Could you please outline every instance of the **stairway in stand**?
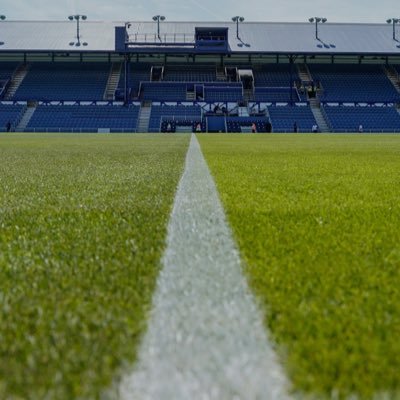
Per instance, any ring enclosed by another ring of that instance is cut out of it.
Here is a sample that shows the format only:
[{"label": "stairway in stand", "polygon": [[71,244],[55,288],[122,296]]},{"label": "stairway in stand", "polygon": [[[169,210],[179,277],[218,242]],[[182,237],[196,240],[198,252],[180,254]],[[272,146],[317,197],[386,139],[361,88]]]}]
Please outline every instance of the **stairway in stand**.
[{"label": "stairway in stand", "polygon": [[310,99],[309,98],[310,107],[320,131],[321,132],[325,133],[330,132],[330,129],[327,121],[324,116],[324,115],[321,110],[318,100],[314,98]]},{"label": "stairway in stand", "polygon": [[[320,107],[320,103],[317,97],[308,98],[311,110],[313,114],[320,131],[325,133],[330,132],[329,124],[324,115]],[[297,64],[298,74],[302,82],[313,82],[313,78],[308,68],[307,64]],[[319,94],[315,93],[316,97]]]},{"label": "stairway in stand", "polygon": [[227,77],[225,73],[225,68],[220,66],[221,67],[217,67],[216,72],[216,80],[220,82],[224,82],[227,81]]},{"label": "stairway in stand", "polygon": [[23,132],[28,125],[36,109],[36,104],[34,105],[30,105],[26,108],[25,112],[17,126],[15,130],[18,132]]},{"label": "stairway in stand", "polygon": [[302,82],[309,82],[313,81],[313,79],[308,68],[306,64],[297,64],[298,74]]},{"label": "stairway in stand", "polygon": [[151,102],[143,102],[139,114],[137,128],[137,132],[142,133],[147,133],[149,128],[149,124],[151,112]]},{"label": "stairway in stand", "polygon": [[398,72],[391,66],[387,65],[383,67],[385,73],[387,77],[392,83],[393,85],[400,94],[400,78]]},{"label": "stairway in stand", "polygon": [[11,100],[15,94],[22,82],[26,76],[29,70],[29,64],[20,64],[12,77],[10,85],[5,96],[5,100]]},{"label": "stairway in stand", "polygon": [[244,89],[243,92],[243,98],[245,102],[252,101],[254,101],[254,93],[253,89]]},{"label": "stairway in stand", "polygon": [[107,85],[105,89],[104,96],[103,95],[104,100],[114,100],[115,98],[115,92],[118,87],[119,82],[120,78],[122,65],[120,62],[117,62],[112,64],[108,80]]}]

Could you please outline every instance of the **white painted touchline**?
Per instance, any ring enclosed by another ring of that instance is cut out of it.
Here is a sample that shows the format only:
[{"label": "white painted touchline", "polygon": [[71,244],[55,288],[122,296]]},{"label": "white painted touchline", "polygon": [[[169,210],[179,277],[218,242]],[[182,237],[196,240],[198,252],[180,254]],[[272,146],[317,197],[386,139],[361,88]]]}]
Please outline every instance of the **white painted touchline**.
[{"label": "white painted touchline", "polygon": [[120,386],[120,399],[125,400],[180,400],[287,399],[288,382],[267,337],[261,316],[241,270],[241,263],[214,183],[202,154],[196,138],[193,134],[187,155],[185,170],[179,185],[168,229],[167,246],[162,262],[163,268],[158,279],[149,326],[139,350],[138,361],[132,374],[124,378]]}]

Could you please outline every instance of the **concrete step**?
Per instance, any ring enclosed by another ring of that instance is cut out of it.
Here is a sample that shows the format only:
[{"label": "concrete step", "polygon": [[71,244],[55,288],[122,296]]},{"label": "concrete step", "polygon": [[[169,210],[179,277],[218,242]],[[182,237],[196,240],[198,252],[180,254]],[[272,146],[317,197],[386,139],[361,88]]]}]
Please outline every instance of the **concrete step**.
[{"label": "concrete step", "polygon": [[12,77],[10,85],[5,96],[5,100],[11,100],[20,86],[27,74],[29,70],[29,65],[27,64],[21,64],[17,69]]},{"label": "concrete step", "polygon": [[120,78],[122,66],[122,63],[118,62],[112,64],[107,84],[105,89],[104,96],[103,95],[104,100],[114,100],[115,98],[115,92],[118,86],[118,85]]},{"label": "concrete step", "polygon": [[325,133],[330,132],[330,129],[328,123],[325,118],[321,110],[317,105],[312,106],[310,101],[311,110],[313,114],[319,128],[320,132],[324,132]]},{"label": "concrete step", "polygon": [[137,128],[137,132],[141,133],[145,133],[148,132],[150,118],[151,112],[151,105],[142,105],[139,114]]},{"label": "concrete step", "polygon": [[27,126],[33,115],[36,110],[36,109],[35,105],[34,107],[27,107],[27,108],[19,123],[16,128],[16,131],[24,131],[24,130]]},{"label": "concrete step", "polygon": [[400,80],[399,75],[395,69],[391,66],[386,66],[383,68],[387,77],[391,82],[398,92],[400,93]]}]

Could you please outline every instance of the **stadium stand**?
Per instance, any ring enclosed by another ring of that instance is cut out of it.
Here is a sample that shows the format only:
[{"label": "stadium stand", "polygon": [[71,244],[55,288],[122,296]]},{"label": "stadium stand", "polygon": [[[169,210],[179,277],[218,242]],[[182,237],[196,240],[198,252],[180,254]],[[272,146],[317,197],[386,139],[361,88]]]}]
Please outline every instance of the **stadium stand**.
[{"label": "stadium stand", "polygon": [[55,63],[33,63],[29,65],[29,72],[14,95],[13,100],[28,100],[51,101],[61,100],[68,101],[89,101],[102,100],[107,83],[110,69],[110,64],[106,63],[67,63],[63,62]]},{"label": "stadium stand", "polygon": [[11,78],[19,63],[13,62],[9,62],[5,61],[0,63],[0,80],[6,80],[10,78]]},{"label": "stadium stand", "polygon": [[309,69],[312,75],[313,79],[319,83],[323,93],[321,97],[321,102],[364,102],[368,103],[387,102],[393,102],[400,101],[400,95],[385,74],[381,65],[328,64],[324,65],[318,64],[319,65],[310,64]]},{"label": "stadium stand", "polygon": [[15,129],[23,115],[26,109],[26,105],[16,104],[0,104],[0,131],[3,132],[7,130],[7,124],[10,123],[11,125],[11,130]]},{"label": "stadium stand", "polygon": [[269,119],[265,117],[264,118],[256,117],[227,117],[226,120],[227,132],[237,133],[244,132],[251,132],[251,129],[253,122],[256,126],[256,132],[268,132],[267,124],[269,123]]},{"label": "stadium stand", "polygon": [[299,95],[296,89],[293,87],[291,91],[289,87],[282,88],[284,87],[255,87],[254,96],[254,100],[258,102],[297,102],[301,100]]},{"label": "stadium stand", "polygon": [[74,131],[92,132],[101,129],[110,129],[111,132],[135,132],[140,108],[137,106],[122,106],[110,105],[106,106],[94,105],[39,105],[29,122],[25,131],[67,131],[65,132]]},{"label": "stadium stand", "polygon": [[292,72],[291,69],[290,64],[269,64],[265,65],[258,65],[253,67],[254,81],[255,87],[285,87],[289,88],[292,84],[293,81],[299,80],[299,77],[296,68],[292,67]]},{"label": "stadium stand", "polygon": [[223,85],[216,83],[215,85],[209,86],[204,86],[204,101],[209,102],[238,102],[243,101],[243,89],[241,85],[239,86],[234,84],[232,85]]},{"label": "stadium stand", "polygon": [[6,90],[11,79],[13,74],[15,71],[19,63],[11,62],[1,62],[0,65],[0,100],[4,97]]},{"label": "stadium stand", "polygon": [[310,107],[307,105],[299,105],[297,106],[269,106],[268,110],[274,132],[294,132],[294,126],[296,123],[298,132],[311,132],[312,125],[316,124],[315,118],[312,112]]},{"label": "stadium stand", "polygon": [[[128,75],[128,86],[130,89],[130,98],[137,99],[139,95],[140,82],[149,82],[151,79],[151,71],[152,65],[148,63],[132,63],[129,70]],[[119,82],[117,91],[116,92],[116,99],[119,100],[124,99],[125,70],[122,68]]]},{"label": "stadium stand", "polygon": [[141,100],[160,101],[177,101],[175,102],[184,101],[187,99],[187,84],[183,83],[167,82],[142,82],[140,85],[140,94],[139,96]]},{"label": "stadium stand", "polygon": [[196,105],[153,105],[151,111],[149,126],[149,132],[154,132],[167,131],[167,126],[169,122],[172,126],[171,131],[175,132],[177,126],[190,126],[193,131],[198,123],[202,125],[202,130],[205,130],[205,126],[202,120],[202,110],[200,106]]},{"label": "stadium stand", "polygon": [[358,132],[360,124],[362,127],[364,132],[400,132],[400,115],[395,108],[383,106],[378,107],[370,106],[324,106],[322,110],[328,121],[333,132]]},{"label": "stadium stand", "polygon": [[[237,42],[233,33],[237,26],[211,27],[202,23],[163,21],[163,37],[154,42],[154,25],[150,21],[131,24],[85,21],[86,44],[78,49],[71,44],[71,25],[66,22],[47,22],[45,31],[41,22],[8,21],[3,27],[0,57],[0,100],[5,100],[0,122],[9,121],[18,129],[83,130],[110,129],[152,131],[191,129],[200,124],[202,130],[217,131],[247,131],[255,117],[260,118],[258,131],[264,131],[262,124],[269,118],[275,132],[293,132],[295,122],[300,132],[309,131],[318,120],[322,131],[357,130],[360,123],[366,131],[398,131],[400,96],[400,46],[388,33],[386,24],[351,24],[327,24],[324,29],[329,31],[330,43],[314,42],[309,24],[271,23],[243,24],[241,30],[249,42]],[[140,106],[123,107],[114,100],[129,104],[141,102]],[[256,32],[268,32],[268,40],[262,35]],[[11,102],[23,104],[13,108]],[[125,81],[125,66],[129,72]],[[253,109],[264,110],[254,114]]]},{"label": "stadium stand", "polygon": [[187,65],[178,66],[172,65],[165,67],[163,81],[189,82],[212,82],[216,81],[216,69],[215,65],[211,65],[207,64],[204,65],[200,64],[191,64]]}]

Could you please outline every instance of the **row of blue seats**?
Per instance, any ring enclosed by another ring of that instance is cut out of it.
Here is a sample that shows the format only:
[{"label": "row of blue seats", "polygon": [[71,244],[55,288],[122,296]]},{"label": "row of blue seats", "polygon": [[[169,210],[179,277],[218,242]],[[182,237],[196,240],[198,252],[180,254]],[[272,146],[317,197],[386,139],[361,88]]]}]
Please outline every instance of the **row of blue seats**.
[{"label": "row of blue seats", "polygon": [[28,72],[12,99],[18,100],[65,100],[69,101],[86,100],[102,100],[108,80],[110,69],[110,63],[31,63]]},{"label": "row of blue seats", "polygon": [[[111,65],[107,63],[69,63],[65,62],[47,63],[29,63],[29,71],[15,95],[14,100],[99,100],[103,97],[108,78]],[[391,102],[400,101],[400,95],[386,76],[382,65],[318,64],[308,64],[314,81],[319,81],[324,91],[322,101],[361,102]],[[257,90],[263,87],[288,87],[293,79],[298,79],[297,68],[286,64],[268,64],[268,65],[248,67],[253,69],[256,88],[256,101],[288,101],[279,94],[272,94],[270,99]],[[163,83],[174,85],[174,82],[167,82],[169,75],[171,81],[197,82],[205,84],[214,79],[216,69],[215,65],[205,65],[189,64],[185,66],[166,65]],[[152,64],[132,64],[128,85],[133,88],[133,95],[137,97],[140,81],[152,85],[158,82],[150,82]],[[144,100],[184,100],[186,96],[182,86],[165,86],[165,94],[151,87],[143,93]],[[3,63],[0,67],[0,76],[9,77],[17,67],[18,63]],[[233,96],[218,93],[208,98],[204,96],[205,101],[233,101]],[[122,71],[119,88],[124,88],[124,72]]]},{"label": "row of blue seats", "polygon": [[363,131],[382,132],[400,132],[400,114],[394,107],[374,107],[368,106],[362,107],[346,106],[342,107],[334,106],[325,106],[321,109],[329,123],[331,130],[340,132],[347,131],[356,132],[360,130],[360,126]]},{"label": "row of blue seats", "polygon": [[2,131],[7,130],[7,124],[11,124],[11,128],[15,128],[18,124],[24,113],[26,109],[26,105],[12,104],[0,104],[0,128]]},{"label": "row of blue seats", "polygon": [[381,65],[342,65],[330,64],[326,65],[312,64],[308,66],[313,79],[319,82],[323,90],[322,101],[331,102],[393,102],[400,101],[400,96],[396,89],[387,77]]},{"label": "row of blue seats", "polygon": [[30,120],[27,128],[82,128],[91,128],[95,129],[106,128],[112,128],[136,130],[137,122],[140,108],[136,106],[122,107],[124,106],[98,106],[94,105],[86,106],[69,105],[57,106],[39,105]]},{"label": "row of blue seats", "polygon": [[13,62],[1,62],[0,65],[0,81],[3,80],[7,80],[11,78],[17,68],[19,63]]},{"label": "row of blue seats", "polygon": [[227,129],[228,132],[233,132],[239,133],[245,131],[249,132],[252,131],[253,123],[256,128],[256,132],[271,132],[272,126],[268,118],[264,117],[260,118],[261,117],[226,117]]},{"label": "row of blue seats", "polygon": [[274,132],[309,132],[312,130],[312,126],[316,124],[315,118],[310,107],[308,106],[269,106],[268,111]]},{"label": "row of blue seats", "polygon": [[193,120],[197,121],[202,119],[202,110],[200,106],[189,106],[179,105],[173,106],[164,105],[156,106],[152,106],[150,118],[149,123],[149,132],[159,132],[160,130],[162,119],[168,119],[173,120],[177,119],[182,120]]},{"label": "row of blue seats", "polygon": [[[136,106],[125,107],[121,106],[82,106],[76,105],[60,106],[39,105],[29,122],[28,129],[44,128],[65,129],[94,129],[103,128],[136,130],[140,107]],[[332,131],[358,131],[361,124],[364,131],[389,132],[400,132],[400,114],[394,107],[350,106],[329,106],[325,105],[322,110]],[[274,132],[290,132],[296,130],[300,132],[309,132],[316,122],[309,106],[304,105],[300,106],[268,106],[267,108]],[[197,105],[186,106],[182,105],[169,106],[165,105],[154,105],[150,117],[149,131],[154,132],[160,131],[162,121],[170,120],[193,121],[205,121],[202,117],[202,108]],[[27,105],[13,104],[0,104],[0,129],[4,130],[9,121],[15,128],[25,111]],[[232,127],[237,127],[236,123],[244,120],[238,120],[234,117],[228,117],[227,121],[234,123]],[[246,123],[254,122],[255,117],[247,117]],[[225,116],[215,117],[223,120]]]}]

